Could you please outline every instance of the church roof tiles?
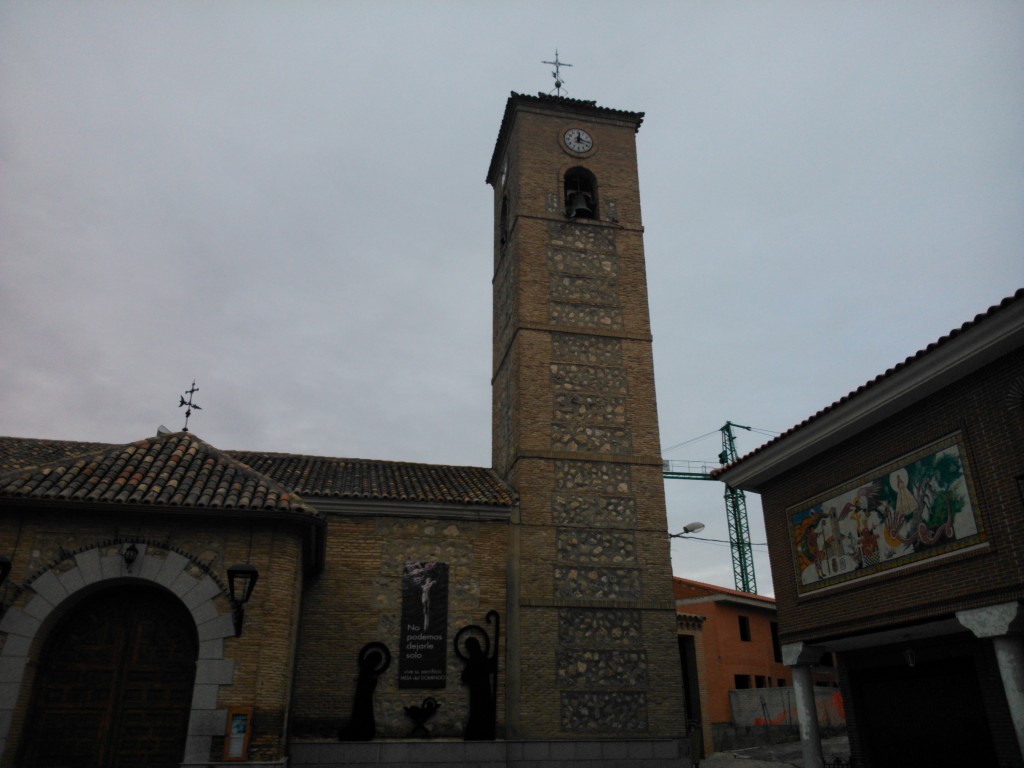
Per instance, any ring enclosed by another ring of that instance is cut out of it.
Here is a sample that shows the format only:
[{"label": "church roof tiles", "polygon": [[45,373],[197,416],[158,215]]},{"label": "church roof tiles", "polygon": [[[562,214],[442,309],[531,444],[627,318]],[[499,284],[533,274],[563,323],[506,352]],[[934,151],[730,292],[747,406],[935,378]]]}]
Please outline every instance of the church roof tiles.
[{"label": "church roof tiles", "polygon": [[486,468],[338,458],[272,453],[231,451],[230,455],[311,499],[315,497],[382,500],[494,506],[511,506],[515,501],[509,489],[492,470]]},{"label": "church roof tiles", "polygon": [[0,438],[0,455],[4,460],[0,473],[0,497],[42,501],[92,502],[116,507],[121,505],[271,512],[320,517],[319,513],[301,499],[290,489],[188,433],[180,432],[162,435],[123,445]]},{"label": "church roof tiles", "polygon": [[220,451],[191,434],[179,431],[125,445],[0,437],[0,497],[42,501],[74,501],[121,505],[136,505],[288,513],[318,517],[319,513],[308,503],[321,498],[506,507],[516,502],[511,490],[489,469],[484,468],[336,458],[247,451]]},{"label": "church roof tiles", "polygon": [[87,453],[98,452],[113,447],[109,444],[75,441],[46,440],[25,438],[3,437],[0,441],[0,476],[12,470],[29,468]]}]

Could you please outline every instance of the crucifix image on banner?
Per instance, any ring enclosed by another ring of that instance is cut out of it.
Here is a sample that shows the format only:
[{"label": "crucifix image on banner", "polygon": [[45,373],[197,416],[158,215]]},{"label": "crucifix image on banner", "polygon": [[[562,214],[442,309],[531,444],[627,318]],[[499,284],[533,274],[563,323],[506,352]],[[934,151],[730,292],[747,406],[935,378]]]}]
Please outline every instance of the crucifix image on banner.
[{"label": "crucifix image on banner", "polygon": [[406,562],[402,576],[402,608],[398,687],[403,688],[426,688],[437,689],[446,687],[448,602],[448,564],[436,562]]}]

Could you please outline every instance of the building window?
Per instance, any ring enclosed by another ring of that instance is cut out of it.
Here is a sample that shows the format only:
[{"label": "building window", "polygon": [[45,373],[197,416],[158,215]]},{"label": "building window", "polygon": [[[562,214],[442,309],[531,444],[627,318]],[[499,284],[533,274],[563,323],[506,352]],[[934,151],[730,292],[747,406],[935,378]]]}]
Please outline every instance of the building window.
[{"label": "building window", "polygon": [[508,200],[507,195],[503,197],[500,215],[500,241],[502,245],[506,242],[508,235]]},{"label": "building window", "polygon": [[782,658],[781,645],[779,640],[778,623],[776,622],[770,622],[770,628],[774,659],[777,662],[781,663],[783,659]]},{"label": "building window", "polygon": [[749,617],[740,615],[738,618],[739,624],[739,633],[741,641],[751,642],[751,636]]},{"label": "building window", "polygon": [[584,219],[597,219],[598,217],[596,177],[583,167],[575,167],[566,172],[564,180],[564,198],[566,214],[569,218]]},{"label": "building window", "polygon": [[766,677],[758,674],[755,678],[755,688],[763,688],[767,687],[766,684]]},{"label": "building window", "polygon": [[734,675],[734,689],[746,689],[750,688],[750,675]]}]

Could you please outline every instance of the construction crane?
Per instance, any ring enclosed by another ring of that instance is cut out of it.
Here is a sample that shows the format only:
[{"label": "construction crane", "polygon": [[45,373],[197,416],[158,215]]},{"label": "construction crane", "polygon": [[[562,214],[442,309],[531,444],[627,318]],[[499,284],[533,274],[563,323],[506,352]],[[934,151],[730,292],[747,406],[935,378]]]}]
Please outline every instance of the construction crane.
[{"label": "construction crane", "polygon": [[[742,490],[736,489],[726,484],[724,497],[735,585],[737,590],[757,594],[745,495]],[[702,462],[664,460],[663,476],[667,479],[702,480],[715,480],[710,474],[713,468]],[[733,428],[752,431],[752,427],[727,422],[721,429],[722,449],[718,457],[720,465],[727,465],[738,459]]]}]

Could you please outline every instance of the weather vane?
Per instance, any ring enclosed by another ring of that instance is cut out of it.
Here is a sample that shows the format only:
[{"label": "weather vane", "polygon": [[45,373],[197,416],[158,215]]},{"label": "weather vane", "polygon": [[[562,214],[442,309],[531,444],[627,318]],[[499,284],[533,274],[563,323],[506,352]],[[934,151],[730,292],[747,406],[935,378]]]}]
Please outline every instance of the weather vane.
[{"label": "weather vane", "polygon": [[199,391],[199,388],[195,386],[195,380],[193,380],[191,388],[184,393],[189,396],[187,402],[183,396],[180,396],[179,408],[187,406],[185,421],[185,425],[182,431],[184,432],[188,432],[188,420],[191,415],[193,410],[203,410],[199,405],[192,402],[193,394]]},{"label": "weather vane", "polygon": [[[574,65],[559,61],[557,48],[554,61],[542,61],[542,63],[552,65],[556,68],[554,70],[551,74],[555,81],[555,95],[562,96],[562,86],[565,84],[561,77],[560,72],[560,67],[570,67]],[[569,93],[566,89],[566,95]]]}]

